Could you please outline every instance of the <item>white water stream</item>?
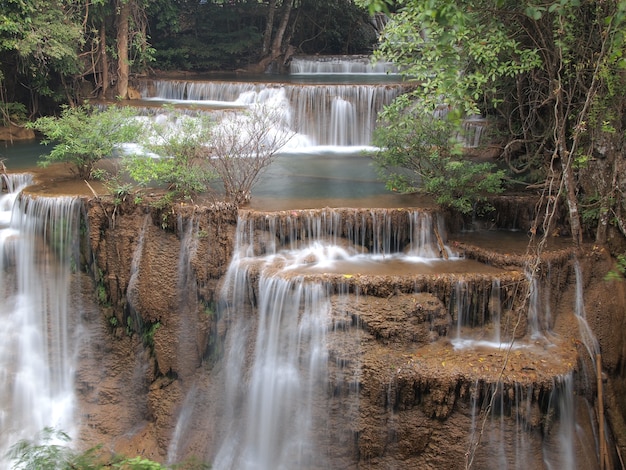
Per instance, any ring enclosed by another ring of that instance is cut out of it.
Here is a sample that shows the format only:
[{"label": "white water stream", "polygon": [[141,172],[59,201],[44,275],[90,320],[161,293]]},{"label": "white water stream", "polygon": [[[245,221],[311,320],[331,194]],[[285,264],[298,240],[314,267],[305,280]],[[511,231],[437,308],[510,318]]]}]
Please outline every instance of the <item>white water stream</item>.
[{"label": "white water stream", "polygon": [[[386,257],[393,257],[402,246],[403,235],[408,237],[407,251],[415,264],[423,264],[440,257],[434,240],[431,214],[405,210],[405,227],[410,227],[409,233],[401,234],[385,213],[370,213],[370,223],[359,227],[349,235],[356,244],[352,247],[338,246],[343,223],[339,213],[331,210],[300,212],[297,217],[283,219],[268,217],[266,226],[288,243],[282,246],[264,237],[260,239],[252,218],[239,217],[235,254],[224,284],[222,297],[229,324],[224,361],[225,383],[223,394],[226,402],[222,422],[228,428],[211,467],[220,470],[285,470],[299,468],[325,468],[323,454],[318,446],[319,430],[324,428],[326,417],[319,400],[325,400],[327,384],[327,360],[326,332],[330,326],[330,296],[323,282],[308,281],[298,273],[303,269],[331,271],[336,264],[362,266],[363,262],[383,263]],[[363,253],[365,239],[375,248],[369,255]],[[260,242],[265,243],[265,254],[254,253]],[[256,306],[250,311],[251,295]]]},{"label": "white water stream", "polygon": [[17,196],[22,187],[29,183],[29,178],[21,175],[8,176],[10,193],[0,195],[0,338],[0,429],[0,463],[10,446],[22,439],[32,439],[47,426],[72,435],[75,428],[74,372],[80,321],[78,306],[70,301],[71,291],[78,289],[72,280],[72,270],[77,268],[78,224],[81,204],[79,199],[70,197],[49,198],[45,197]]}]

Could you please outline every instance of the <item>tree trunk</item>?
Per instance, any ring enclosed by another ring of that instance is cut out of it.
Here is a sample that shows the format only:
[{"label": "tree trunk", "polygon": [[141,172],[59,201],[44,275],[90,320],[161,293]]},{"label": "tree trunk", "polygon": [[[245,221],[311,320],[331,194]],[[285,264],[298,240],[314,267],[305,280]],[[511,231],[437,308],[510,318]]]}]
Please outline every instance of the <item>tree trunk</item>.
[{"label": "tree trunk", "polygon": [[117,8],[117,41],[118,65],[117,96],[121,99],[127,99],[128,95],[129,65],[129,55],[128,50],[129,32],[130,0],[119,0]]},{"label": "tree trunk", "polygon": [[601,188],[606,190],[601,192],[601,196],[598,221],[598,225],[596,230],[595,243],[601,245],[606,244],[608,237],[608,230],[612,208],[612,201],[614,197],[614,190],[616,182],[616,177],[615,161],[613,161],[611,165],[612,175],[609,188]]},{"label": "tree trunk", "polygon": [[564,98],[561,84],[559,79],[559,85],[556,89],[555,94],[557,100],[555,108],[556,109],[555,124],[557,140],[556,144],[561,163],[562,173],[561,177],[565,191],[565,197],[567,202],[569,214],[570,228],[573,241],[577,248],[582,244],[582,229],[576,192],[576,182],[573,167],[573,156],[572,149],[567,147],[566,129],[567,115],[564,111]]},{"label": "tree trunk", "polygon": [[268,55],[270,51],[270,45],[272,42],[272,33],[273,31],[277,0],[270,0],[268,8],[269,8],[265,31],[264,33],[262,51],[262,58]]},{"label": "tree trunk", "polygon": [[576,194],[576,185],[573,168],[572,167],[572,155],[562,155],[561,158],[564,182],[569,213],[570,226],[572,238],[575,246],[580,247],[582,243],[582,229]]},{"label": "tree trunk", "polygon": [[100,46],[101,64],[100,62],[101,70],[101,97],[105,98],[108,91],[109,80],[108,59],[106,49],[106,26],[104,20],[103,21],[100,30]]},{"label": "tree trunk", "polygon": [[280,24],[277,31],[272,44],[270,56],[274,59],[280,57],[282,53],[283,39],[286,30],[289,22],[291,12],[293,5],[293,0],[285,0],[283,6],[283,10]]}]

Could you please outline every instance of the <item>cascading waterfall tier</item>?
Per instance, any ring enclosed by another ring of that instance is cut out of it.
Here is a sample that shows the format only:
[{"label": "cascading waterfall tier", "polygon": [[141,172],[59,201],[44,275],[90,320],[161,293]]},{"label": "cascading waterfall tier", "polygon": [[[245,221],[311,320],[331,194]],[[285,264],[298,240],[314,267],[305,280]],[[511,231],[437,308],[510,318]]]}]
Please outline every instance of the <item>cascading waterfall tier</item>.
[{"label": "cascading waterfall tier", "polygon": [[292,59],[289,66],[290,75],[318,75],[337,74],[341,75],[345,74],[354,75],[364,74],[369,75],[382,75],[397,74],[397,67],[390,63],[381,61],[374,61],[371,56],[297,56]]},{"label": "cascading waterfall tier", "polygon": [[214,106],[220,108],[244,108],[253,104],[285,102],[283,118],[287,120],[292,131],[302,137],[297,140],[299,147],[322,146],[366,146],[370,144],[378,113],[396,97],[404,91],[405,86],[400,84],[388,84],[375,86],[358,84],[320,84],[313,86],[285,83],[263,83],[208,81],[153,80],[141,82],[141,93],[144,100],[171,101],[181,104]]},{"label": "cascading waterfall tier", "polygon": [[[447,437],[451,426],[463,429],[458,445],[458,462],[470,454],[481,468],[517,468],[528,463],[551,462],[564,468],[578,468],[570,442],[573,392],[572,377],[578,358],[576,346],[563,339],[537,340],[526,326],[514,336],[512,324],[527,314],[524,308],[528,280],[523,269],[500,269],[462,259],[443,243],[448,259],[443,259],[441,244],[446,237],[436,213],[413,210],[322,209],[271,213],[241,210],[234,257],[222,288],[221,319],[227,332],[220,378],[226,403],[220,413],[221,444],[214,449],[213,467],[220,469],[249,468],[270,469],[313,468],[353,459],[379,466],[438,464],[426,448]],[[439,462],[443,468],[450,468],[450,454]],[[488,445],[475,445],[479,437],[490,441]]]},{"label": "cascading waterfall tier", "polygon": [[[0,346],[0,425],[3,430],[0,440],[0,452],[3,457],[8,449],[20,439],[32,438],[47,426],[72,435],[75,426],[74,413],[74,375],[80,320],[79,303],[70,300],[72,291],[80,291],[72,274],[79,264],[79,224],[82,207],[80,199],[72,197],[37,197],[17,194],[31,178],[14,175],[8,177],[8,188],[14,192],[0,196],[0,284],[2,299],[0,310],[3,339]],[[8,209],[6,202],[13,200],[12,208]],[[10,218],[5,217],[10,210]]]}]

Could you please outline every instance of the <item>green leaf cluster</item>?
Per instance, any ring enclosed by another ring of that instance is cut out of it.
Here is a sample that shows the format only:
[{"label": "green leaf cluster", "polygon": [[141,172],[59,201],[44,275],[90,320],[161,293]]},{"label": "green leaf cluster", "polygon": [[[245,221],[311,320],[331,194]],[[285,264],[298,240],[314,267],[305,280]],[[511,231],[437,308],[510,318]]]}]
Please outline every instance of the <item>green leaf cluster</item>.
[{"label": "green leaf cluster", "polygon": [[[70,77],[79,73],[81,69],[79,53],[84,42],[83,33],[80,21],[76,15],[78,10],[74,8],[75,4],[69,0],[54,0],[47,2],[32,0],[3,2],[0,17],[0,66],[3,62],[7,65],[16,64],[14,71],[18,73],[19,79],[38,95],[52,98],[58,101],[63,99],[67,92],[63,83],[65,77]],[[0,80],[3,74],[8,76],[9,69],[0,67]]]},{"label": "green leaf cluster", "polygon": [[170,468],[193,470],[208,469],[208,465],[194,460],[190,460],[171,467],[167,467],[151,460],[140,456],[129,458],[118,455],[111,455],[109,451],[104,451],[102,446],[97,446],[82,452],[73,450],[70,446],[71,439],[66,433],[47,427],[31,440],[27,439],[18,442],[12,446],[7,455],[12,460],[12,469],[17,470],[25,469],[42,470],[100,470],[109,469],[132,470],[166,470]]},{"label": "green leaf cluster", "polygon": [[[416,122],[444,107],[449,107],[460,118],[474,114],[484,115],[499,126],[502,152],[499,166],[508,169],[509,181],[529,183],[547,189],[564,187],[573,237],[580,241],[580,211],[577,207],[584,195],[599,191],[602,215],[617,211],[612,208],[621,203],[621,198],[615,197],[615,188],[605,183],[597,159],[600,154],[613,166],[615,150],[625,147],[623,118],[626,107],[626,54],[626,0],[595,2],[576,0],[523,1],[503,0],[399,0],[393,3],[398,8],[383,32],[377,55],[396,64],[406,79],[416,86],[409,99],[400,100],[395,107],[403,109],[390,117],[385,124],[393,132],[400,132],[398,139],[408,141],[403,126],[409,128],[411,119]],[[429,182],[440,188],[451,185],[466,186],[467,180],[453,176],[457,170],[472,172],[475,162],[463,163],[460,159],[451,168],[440,155],[439,172],[444,178],[426,180],[420,173],[419,188],[428,187]],[[360,4],[369,5],[377,12],[388,2],[382,0],[360,0]],[[395,139],[388,133],[379,142],[389,153]],[[494,182],[502,176],[495,168],[482,167],[494,174]],[[407,174],[400,174],[393,183],[406,182]],[[550,193],[548,199],[559,204],[562,199]],[[453,198],[443,198],[443,203],[450,204]],[[486,183],[482,190],[496,187]],[[428,148],[419,153],[429,156]],[[433,159],[422,157],[432,163]]]},{"label": "green leaf cluster", "polygon": [[384,120],[375,133],[375,142],[381,149],[374,157],[374,162],[385,180],[388,189],[404,193],[411,192],[420,192],[433,196],[439,204],[466,213],[478,210],[489,210],[488,196],[503,192],[504,170],[497,170],[493,163],[468,160],[462,157],[461,143],[458,137],[458,120],[454,119],[454,112],[440,118],[424,111],[420,104],[412,101],[410,96],[405,95],[383,113]]},{"label": "green leaf cluster", "polygon": [[493,5],[488,2],[475,1],[430,0],[401,2],[406,6],[393,16],[383,33],[377,55],[397,64],[406,78],[417,83],[423,105],[434,109],[444,103],[467,114],[480,114],[481,100],[489,100],[489,106],[494,106],[504,99],[498,86],[503,78],[511,78],[541,66],[540,54],[534,48],[525,48],[516,36],[511,34],[505,23],[493,19]]},{"label": "green leaf cluster", "polygon": [[91,178],[94,165],[102,159],[111,156],[118,145],[122,143],[134,141],[142,128],[141,123],[134,118],[134,112],[129,108],[112,106],[102,109],[86,104],[78,107],[63,107],[60,116],[48,116],[40,118],[27,126],[35,129],[45,135],[42,144],[47,145],[53,145],[52,150],[41,157],[40,164],[44,167],[54,163],[68,163],[80,178],[87,179]]},{"label": "green leaf cluster", "polygon": [[141,145],[149,153],[129,155],[125,159],[124,166],[133,180],[143,186],[154,184],[165,184],[173,197],[192,198],[199,193],[206,192],[212,182],[218,177],[207,163],[211,131],[214,124],[206,114],[185,115],[172,109],[166,109],[166,113],[161,115],[159,119],[150,119],[139,141]]}]

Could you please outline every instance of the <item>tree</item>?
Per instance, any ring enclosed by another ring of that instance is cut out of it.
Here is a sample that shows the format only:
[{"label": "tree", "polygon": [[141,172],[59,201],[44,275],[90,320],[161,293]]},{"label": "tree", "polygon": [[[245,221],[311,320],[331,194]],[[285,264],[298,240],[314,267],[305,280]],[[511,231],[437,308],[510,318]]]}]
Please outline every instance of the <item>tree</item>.
[{"label": "tree", "polygon": [[[82,32],[76,9],[71,1],[59,0],[44,2],[40,0],[26,0],[3,2],[0,17],[0,85],[7,88],[7,96],[3,95],[3,101],[30,101],[30,108],[33,113],[39,108],[39,97],[45,97],[56,103],[66,100],[73,101],[73,77],[80,73],[79,51],[83,41]],[[19,94],[18,89],[23,89],[29,93],[27,97]]]},{"label": "tree", "polygon": [[115,84],[115,96],[120,99],[127,99],[130,75],[134,71],[143,71],[154,58],[154,49],[150,46],[147,31],[147,9],[150,4],[159,4],[163,2],[143,0],[95,0],[92,5],[88,4],[84,13],[87,26],[84,32],[87,39],[87,48],[84,55],[90,59],[85,62],[84,75],[92,75],[101,96],[107,97],[110,84]]},{"label": "tree", "polygon": [[[537,220],[537,227],[548,232],[558,205],[565,203],[568,209],[571,233],[575,244],[581,244],[583,232],[579,207],[583,186],[580,177],[581,161],[591,161],[593,153],[602,153],[599,143],[610,138],[603,129],[617,129],[618,116],[623,116],[623,100],[606,100],[607,96],[618,96],[624,89],[624,27],[626,4],[623,0],[596,2],[576,0],[560,0],[552,2],[528,2],[473,0],[457,2],[449,0],[407,1],[399,2],[401,6],[385,29],[378,54],[396,63],[407,77],[416,83],[413,104],[432,111],[442,102],[463,115],[476,113],[499,118],[508,140],[503,146],[501,158],[516,179],[525,179],[541,189],[545,218]],[[362,1],[374,10],[383,8],[388,1]],[[613,148],[623,148],[623,133],[612,136]],[[603,126],[597,117],[603,115],[611,116],[611,126]],[[599,199],[610,200],[604,193]],[[595,116],[595,127],[589,126]]]},{"label": "tree", "polygon": [[262,173],[274,160],[277,153],[293,136],[293,132],[280,128],[280,110],[266,106],[253,105],[245,112],[226,112],[217,123],[201,113],[194,116],[182,115],[170,109],[168,114],[149,124],[141,147],[153,153],[152,157],[146,153],[129,156],[125,165],[133,179],[143,185],[154,184],[166,184],[173,197],[191,198],[200,193],[211,192],[210,182],[218,180],[222,183],[225,198],[236,205],[245,204],[250,200],[252,189]]},{"label": "tree", "polygon": [[504,170],[496,170],[494,163],[470,161],[462,158],[461,142],[457,137],[457,123],[448,116],[436,117],[431,112],[420,115],[417,109],[410,113],[405,112],[408,106],[405,100],[411,101],[410,97],[406,95],[387,108],[381,116],[381,125],[375,130],[374,141],[381,149],[374,156],[374,161],[384,178],[388,189],[404,193],[420,192],[434,196],[439,204],[459,211],[464,214],[487,211],[491,209],[487,196],[503,191],[502,183],[505,177]]},{"label": "tree", "polygon": [[[292,53],[361,54],[370,52],[378,39],[365,10],[356,6],[352,0],[276,0],[228,2],[223,0],[158,2],[149,4],[150,25],[158,64],[160,69],[213,70],[250,69],[264,71],[271,65],[273,70],[280,70],[285,67]],[[204,46],[211,43],[210,49]]]},{"label": "tree", "polygon": [[129,54],[128,50],[129,40],[130,3],[130,0],[117,0],[116,5],[117,43],[117,56],[118,60],[117,73],[118,77],[117,86],[117,96],[121,99],[126,99],[128,96],[128,83],[130,66],[129,61]]},{"label": "tree", "polygon": [[101,110],[90,105],[86,104],[75,108],[63,107],[60,117],[50,116],[43,117],[28,125],[44,134],[43,145],[54,145],[52,150],[41,157],[40,163],[43,167],[53,163],[70,163],[72,171],[76,173],[80,178],[87,179],[91,178],[94,165],[103,158],[112,155],[116,146],[122,143],[135,141],[141,127],[138,121],[134,119],[133,109],[111,106]]},{"label": "tree", "polygon": [[284,57],[286,52],[285,47],[289,42],[289,38],[285,38],[285,34],[289,23],[295,0],[283,0],[279,20],[278,26],[274,29],[274,20],[275,16],[274,9],[278,8],[277,1],[270,1],[267,24],[265,31],[264,44],[264,50],[266,44],[271,44],[266,57],[261,61],[271,63],[275,61],[280,57]]},{"label": "tree", "polygon": [[213,130],[211,136],[211,143],[212,155],[207,162],[218,176],[222,182],[226,198],[237,205],[249,203],[252,189],[265,169],[274,161],[277,154],[289,141],[295,134],[282,124],[282,115],[279,107],[258,104],[250,107],[246,113],[234,113],[221,121]]},{"label": "tree", "polygon": [[124,165],[133,179],[141,185],[155,184],[165,184],[172,197],[191,199],[200,193],[207,192],[212,181],[216,180],[217,176],[208,163],[210,139],[210,129],[214,125],[208,116],[200,113],[194,116],[179,113],[170,108],[166,108],[165,113],[160,115],[158,120],[150,120],[142,134],[144,138],[140,140],[140,145],[153,155],[143,153],[126,156]]}]

